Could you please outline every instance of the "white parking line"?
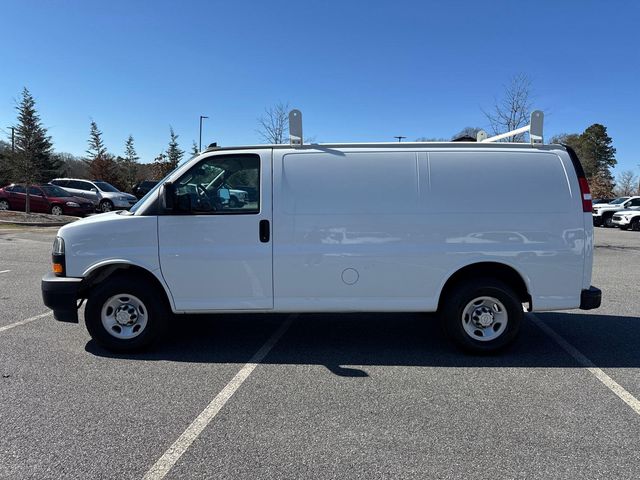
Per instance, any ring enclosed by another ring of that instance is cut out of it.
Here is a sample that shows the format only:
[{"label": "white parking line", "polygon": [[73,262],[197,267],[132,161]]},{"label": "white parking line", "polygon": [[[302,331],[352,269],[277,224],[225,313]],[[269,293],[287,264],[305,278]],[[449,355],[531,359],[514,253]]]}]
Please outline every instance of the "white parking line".
[{"label": "white parking line", "polygon": [[1,272],[0,270],[0,274],[4,273],[8,273],[12,271],[10,270],[2,270]]},{"label": "white parking line", "polygon": [[50,315],[54,312],[50,311],[49,311],[48,312],[29,318],[16,322],[15,323],[3,326],[0,327],[0,332],[4,332],[5,331],[21,325],[24,325],[39,319]]},{"label": "white parking line", "polygon": [[636,413],[640,415],[640,401],[636,398],[599,368],[577,349],[570,344],[562,337],[536,316],[533,314],[528,314],[533,322],[579,363],[583,366],[622,400],[630,406]]},{"label": "white parking line", "polygon": [[263,345],[232,379],[187,428],[181,435],[145,474],[142,480],[160,480],[165,476],[200,434],[209,424],[243,383],[266,356],[287,330],[298,315],[292,313],[278,329]]}]

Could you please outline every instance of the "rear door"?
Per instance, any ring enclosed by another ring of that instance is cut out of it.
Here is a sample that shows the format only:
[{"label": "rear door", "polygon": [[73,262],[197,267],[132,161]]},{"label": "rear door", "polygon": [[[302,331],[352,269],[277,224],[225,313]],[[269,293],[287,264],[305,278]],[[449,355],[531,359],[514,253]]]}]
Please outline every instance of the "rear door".
[{"label": "rear door", "polygon": [[[93,203],[97,203],[99,199],[96,187],[91,183],[86,181],[78,180],[74,180],[70,182],[70,190],[72,190],[75,195],[91,200]],[[96,189],[96,192],[92,191],[92,189]]]},{"label": "rear door", "polygon": [[635,198],[631,200],[627,202],[626,201],[625,208],[635,210],[640,210],[640,198]]},{"label": "rear door", "polygon": [[35,212],[48,213],[49,209],[49,205],[46,199],[42,190],[38,187],[31,186],[29,189],[30,199],[29,197],[30,205],[30,209]]},{"label": "rear door", "polygon": [[[271,221],[272,212],[271,175],[271,148],[237,153],[220,152],[204,158],[175,181],[176,201],[174,210],[158,216],[159,254],[162,274],[171,292],[177,311],[266,310],[273,308]],[[229,203],[229,189],[242,184],[251,185],[259,192],[255,201],[239,206]]]}]

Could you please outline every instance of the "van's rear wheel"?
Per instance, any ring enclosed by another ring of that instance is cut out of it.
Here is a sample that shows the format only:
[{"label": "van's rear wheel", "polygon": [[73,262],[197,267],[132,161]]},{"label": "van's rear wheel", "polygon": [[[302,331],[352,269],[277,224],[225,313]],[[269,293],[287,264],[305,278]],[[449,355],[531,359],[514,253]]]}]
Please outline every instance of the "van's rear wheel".
[{"label": "van's rear wheel", "polygon": [[516,338],[523,316],[522,304],[512,289],[502,282],[495,279],[487,278],[461,282],[452,289],[443,300],[443,304],[440,313],[445,331],[452,340],[461,348],[476,353],[487,353],[496,351],[509,345]]},{"label": "van's rear wheel", "polygon": [[111,351],[136,351],[148,346],[160,337],[166,328],[168,312],[164,302],[158,299],[158,292],[139,278],[128,277],[123,274],[108,278],[105,282],[94,289],[89,297],[85,311],[85,322],[90,335],[99,344]]}]

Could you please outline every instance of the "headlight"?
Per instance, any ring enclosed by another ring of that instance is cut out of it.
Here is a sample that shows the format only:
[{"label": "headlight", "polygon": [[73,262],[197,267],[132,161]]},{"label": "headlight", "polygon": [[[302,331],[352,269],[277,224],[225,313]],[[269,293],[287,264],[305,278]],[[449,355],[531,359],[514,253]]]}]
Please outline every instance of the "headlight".
[{"label": "headlight", "polygon": [[70,207],[77,207],[81,206],[79,204],[75,202],[69,201],[70,202],[66,202],[66,205]]},{"label": "headlight", "polygon": [[52,250],[52,254],[55,255],[64,255],[65,251],[65,246],[64,241],[61,237],[57,236],[54,241]]},{"label": "headlight", "polygon": [[53,244],[52,251],[52,270],[56,276],[65,276],[66,271],[65,262],[65,245],[63,239],[60,237],[56,237]]}]

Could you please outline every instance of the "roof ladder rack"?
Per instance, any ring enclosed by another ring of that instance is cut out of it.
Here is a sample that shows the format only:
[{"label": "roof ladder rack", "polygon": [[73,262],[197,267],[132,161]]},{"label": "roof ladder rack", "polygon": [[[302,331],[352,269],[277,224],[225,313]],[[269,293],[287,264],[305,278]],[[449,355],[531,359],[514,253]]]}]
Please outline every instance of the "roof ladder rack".
[{"label": "roof ladder rack", "polygon": [[303,146],[302,120],[302,114],[300,110],[294,109],[289,112],[289,128],[290,144],[293,146]]},{"label": "roof ladder rack", "polygon": [[531,113],[530,120],[530,124],[520,128],[504,133],[487,138],[485,132],[481,130],[477,135],[477,141],[483,143],[494,142],[506,138],[510,138],[522,133],[529,132],[529,135],[531,144],[543,143],[543,123],[544,115],[542,111],[536,110]]}]

